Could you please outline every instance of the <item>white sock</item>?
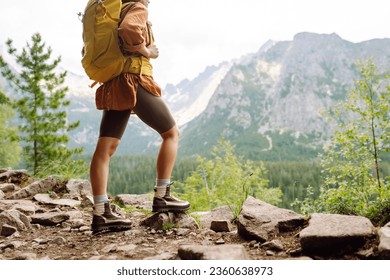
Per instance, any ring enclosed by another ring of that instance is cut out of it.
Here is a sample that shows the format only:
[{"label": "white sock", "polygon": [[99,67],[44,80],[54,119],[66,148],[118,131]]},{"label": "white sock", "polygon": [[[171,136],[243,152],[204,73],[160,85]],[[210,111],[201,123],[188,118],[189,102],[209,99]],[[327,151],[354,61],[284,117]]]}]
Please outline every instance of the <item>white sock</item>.
[{"label": "white sock", "polygon": [[98,202],[100,203],[95,203],[93,209],[93,214],[96,215],[100,215],[104,213],[105,211],[105,203],[103,202]]},{"label": "white sock", "polygon": [[156,179],[155,196],[157,196],[161,197],[165,196],[166,192],[166,187],[171,183],[170,179]]},{"label": "white sock", "polygon": [[99,195],[93,196],[94,204],[102,203],[105,202],[109,201],[107,194],[102,194],[104,195]]}]

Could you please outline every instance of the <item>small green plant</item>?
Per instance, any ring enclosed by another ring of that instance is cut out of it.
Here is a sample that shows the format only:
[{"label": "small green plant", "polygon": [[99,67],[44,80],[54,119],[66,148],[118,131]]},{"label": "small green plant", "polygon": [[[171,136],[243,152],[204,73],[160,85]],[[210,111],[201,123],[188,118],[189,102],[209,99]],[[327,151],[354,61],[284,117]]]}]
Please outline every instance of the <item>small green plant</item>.
[{"label": "small green plant", "polygon": [[233,220],[236,220],[240,213],[241,213],[242,207],[244,203],[248,197],[250,193],[250,185],[249,188],[247,182],[249,178],[249,177],[253,175],[253,172],[246,177],[246,178],[241,187],[242,189],[242,191],[240,195],[234,203],[228,201],[227,203],[233,215]]},{"label": "small green plant", "polygon": [[291,203],[291,207],[294,208],[294,207],[298,208],[303,215],[309,216],[311,213],[320,212],[320,208],[322,208],[317,204],[319,203],[316,199],[314,188],[312,186],[308,186],[306,190],[306,194],[304,199],[302,200],[297,199],[297,198]]},{"label": "small green plant", "polygon": [[168,231],[172,229],[177,227],[177,225],[173,223],[167,222],[165,223],[163,223],[162,228],[163,231]]}]

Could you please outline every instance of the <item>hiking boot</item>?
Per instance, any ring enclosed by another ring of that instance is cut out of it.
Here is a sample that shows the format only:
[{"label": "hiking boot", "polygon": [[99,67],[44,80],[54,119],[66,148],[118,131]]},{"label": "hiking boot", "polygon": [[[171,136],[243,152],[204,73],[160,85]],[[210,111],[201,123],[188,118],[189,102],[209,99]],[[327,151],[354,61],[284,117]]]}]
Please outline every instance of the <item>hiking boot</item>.
[{"label": "hiking boot", "polygon": [[[155,195],[153,200],[152,211],[155,212],[182,212],[187,210],[191,207],[190,206],[189,202],[181,200],[175,197],[170,195],[170,185],[168,185],[166,189],[166,194],[162,197],[158,196],[157,193]],[[155,191],[156,192],[156,188]]]},{"label": "hiking boot", "polygon": [[111,209],[111,204],[107,200],[107,202],[96,204],[94,208],[92,223],[92,230],[94,234],[105,231],[122,231],[130,229],[132,224],[130,220],[123,218],[118,215],[113,213]]}]

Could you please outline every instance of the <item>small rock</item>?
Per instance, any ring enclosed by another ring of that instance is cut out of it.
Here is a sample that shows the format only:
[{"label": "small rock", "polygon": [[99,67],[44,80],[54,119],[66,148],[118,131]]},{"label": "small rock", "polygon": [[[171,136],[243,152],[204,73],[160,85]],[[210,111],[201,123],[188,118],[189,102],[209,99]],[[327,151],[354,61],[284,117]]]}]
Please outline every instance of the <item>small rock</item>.
[{"label": "small rock", "polygon": [[176,234],[176,235],[180,236],[184,236],[188,235],[191,231],[190,229],[182,228],[177,228],[179,229],[174,229],[174,230]]},{"label": "small rock", "polygon": [[86,232],[91,230],[91,227],[89,226],[81,226],[79,229],[80,232]]},{"label": "small rock", "polygon": [[50,244],[63,245],[67,243],[67,241],[64,237],[60,236],[55,238],[51,240],[50,239]]},{"label": "small rock", "polygon": [[50,212],[39,214],[35,214],[32,218],[32,223],[36,224],[40,224],[46,226],[55,226],[69,219],[69,217],[70,217],[68,213],[55,211],[56,212]]},{"label": "small rock", "polygon": [[221,238],[216,241],[215,242],[216,246],[217,245],[225,244],[225,242],[223,238]]},{"label": "small rock", "polygon": [[3,183],[5,184],[0,184],[0,191],[5,192],[3,193],[14,191],[16,188],[15,184],[9,183]]},{"label": "small rock", "polygon": [[1,227],[5,224],[7,224],[14,227],[19,231],[23,231],[28,229],[31,228],[30,219],[25,215],[19,211],[12,209],[11,210],[7,210],[0,213],[0,227]]},{"label": "small rock", "polygon": [[73,220],[69,220],[64,223],[66,227],[70,226],[72,228],[81,228],[82,226],[86,226],[86,222],[82,219],[71,219]]},{"label": "small rock", "polygon": [[48,240],[43,238],[38,238],[34,239],[31,241],[37,243],[41,245],[43,244],[47,244],[48,242]]},{"label": "small rock", "polygon": [[274,251],[270,250],[266,250],[266,255],[269,256],[275,256],[276,254]]},{"label": "small rock", "polygon": [[224,245],[210,246],[188,245],[183,245],[179,247],[178,253],[179,257],[183,260],[248,260],[249,257],[243,245]]},{"label": "small rock", "polygon": [[101,250],[104,253],[108,253],[117,251],[117,245],[115,244],[110,244],[106,246]]},{"label": "small rock", "polygon": [[216,208],[209,212],[198,212],[192,213],[201,217],[199,219],[201,225],[206,228],[210,228],[212,221],[217,220],[224,220],[231,221],[234,217],[232,213],[232,212],[228,206],[224,206]]},{"label": "small rock", "polygon": [[13,235],[16,231],[17,233],[17,228],[9,225],[7,224],[3,224],[2,228],[1,226],[1,231],[0,235],[5,237]]},{"label": "small rock", "polygon": [[3,250],[8,249],[16,249],[24,245],[25,243],[21,241],[13,241],[9,243],[3,245],[2,248]]},{"label": "small rock", "polygon": [[35,260],[37,259],[37,255],[35,253],[31,253],[25,252],[27,253],[22,253],[18,255],[13,259],[15,260]]},{"label": "small rock", "polygon": [[281,241],[279,240],[274,240],[267,242],[263,243],[260,247],[265,249],[268,250],[279,251],[283,251],[284,249],[284,247]]},{"label": "small rock", "polygon": [[211,222],[210,229],[216,232],[229,232],[232,230],[232,226],[229,220],[215,220]]},{"label": "small rock", "polygon": [[119,246],[118,245],[117,250],[118,252],[122,252],[126,255],[133,253],[134,251],[138,246],[134,244],[127,244],[129,245]]},{"label": "small rock", "polygon": [[253,241],[250,241],[248,245],[249,247],[253,247],[257,244],[259,243],[255,240],[251,240]]}]

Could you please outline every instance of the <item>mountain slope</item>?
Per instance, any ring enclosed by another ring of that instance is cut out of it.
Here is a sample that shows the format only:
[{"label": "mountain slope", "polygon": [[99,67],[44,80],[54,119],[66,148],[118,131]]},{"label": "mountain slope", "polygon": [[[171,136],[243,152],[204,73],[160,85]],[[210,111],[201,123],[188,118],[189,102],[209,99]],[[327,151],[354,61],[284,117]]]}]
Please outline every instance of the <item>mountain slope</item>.
[{"label": "mountain slope", "polygon": [[353,82],[357,75],[355,63],[358,59],[365,60],[373,56],[378,66],[385,69],[390,67],[390,39],[374,40],[356,44],[344,40],[335,34],[325,35],[306,33],[301,33],[296,35],[293,41],[278,42],[266,48],[261,48],[259,52],[232,67],[220,84],[203,114],[187,125],[183,133],[181,144],[181,154],[186,155],[207,151],[222,136],[236,144],[239,153],[253,159],[280,160],[291,160],[315,158],[324,140],[328,138],[332,129],[324,120],[321,113],[345,97],[346,93],[353,87]]}]

